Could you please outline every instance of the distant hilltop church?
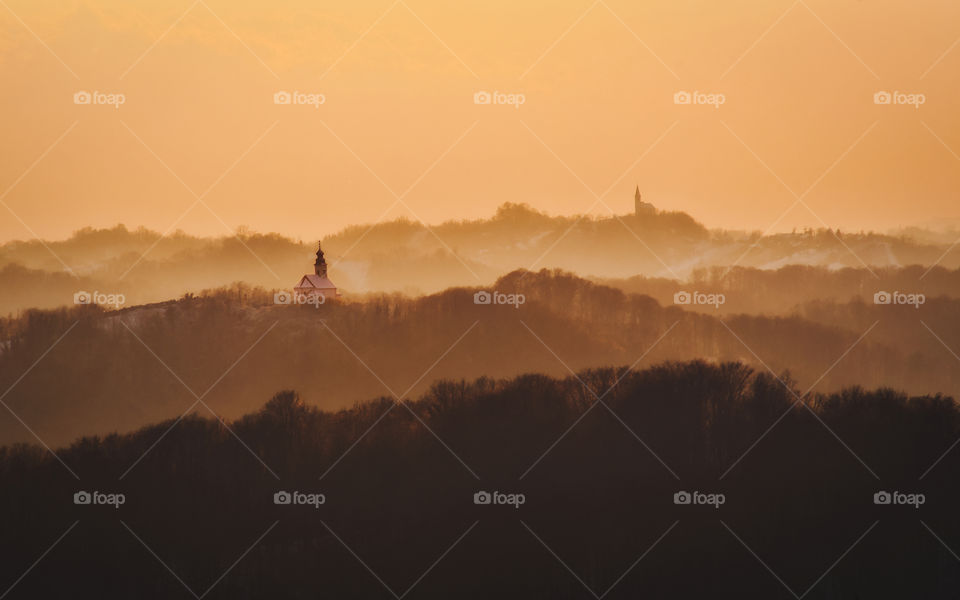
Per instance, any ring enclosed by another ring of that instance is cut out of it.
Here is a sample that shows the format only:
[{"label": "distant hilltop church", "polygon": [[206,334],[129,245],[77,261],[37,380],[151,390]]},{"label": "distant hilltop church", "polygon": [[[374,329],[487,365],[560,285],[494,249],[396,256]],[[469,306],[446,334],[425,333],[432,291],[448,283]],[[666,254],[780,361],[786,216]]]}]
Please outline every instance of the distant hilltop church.
[{"label": "distant hilltop church", "polygon": [[635,216],[645,216],[657,214],[657,210],[652,204],[643,201],[639,190],[639,186],[637,186],[635,192]]},{"label": "distant hilltop church", "polygon": [[319,241],[318,244],[318,249],[316,253],[316,257],[314,274],[305,274],[294,288],[294,293],[300,297],[321,296],[324,298],[333,298],[340,295],[336,287],[327,275],[327,265]]}]

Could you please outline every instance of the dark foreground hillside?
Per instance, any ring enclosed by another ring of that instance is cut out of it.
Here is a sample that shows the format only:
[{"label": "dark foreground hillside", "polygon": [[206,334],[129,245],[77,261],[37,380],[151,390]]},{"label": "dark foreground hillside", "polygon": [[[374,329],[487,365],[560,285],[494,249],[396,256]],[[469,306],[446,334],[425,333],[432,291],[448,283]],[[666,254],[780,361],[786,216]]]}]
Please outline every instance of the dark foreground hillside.
[{"label": "dark foreground hillside", "polygon": [[[667,363],[638,373],[606,368],[563,379],[528,374],[508,381],[440,382],[417,401],[398,405],[384,398],[333,414],[304,406],[293,392],[279,393],[258,412],[229,423],[195,417],[161,423],[127,435],[85,439],[52,455],[32,445],[0,449],[0,596],[7,598],[642,598],[955,598],[960,587],[959,449],[950,449],[960,435],[960,415],[952,399],[853,389],[797,401],[793,384],[736,364]],[[91,504],[74,504],[76,492],[97,492]],[[275,493],[298,492],[291,504],[275,504]]]}]

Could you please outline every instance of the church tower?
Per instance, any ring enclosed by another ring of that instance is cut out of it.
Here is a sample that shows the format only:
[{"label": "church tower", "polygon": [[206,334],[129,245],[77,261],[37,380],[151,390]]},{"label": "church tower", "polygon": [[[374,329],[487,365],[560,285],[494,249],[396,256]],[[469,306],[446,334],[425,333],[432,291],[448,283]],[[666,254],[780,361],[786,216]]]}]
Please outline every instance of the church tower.
[{"label": "church tower", "polygon": [[325,260],[324,254],[318,241],[318,249],[316,254],[315,269],[315,275],[322,277],[327,277],[327,264]]}]

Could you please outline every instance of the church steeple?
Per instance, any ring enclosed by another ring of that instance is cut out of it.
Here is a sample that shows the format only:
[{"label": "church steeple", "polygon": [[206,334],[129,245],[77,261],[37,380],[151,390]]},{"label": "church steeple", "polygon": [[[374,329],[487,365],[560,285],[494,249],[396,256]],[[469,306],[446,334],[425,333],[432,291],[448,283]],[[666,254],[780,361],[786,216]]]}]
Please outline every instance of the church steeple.
[{"label": "church steeple", "polygon": [[324,256],[324,254],[318,241],[318,249],[316,255],[315,270],[315,274],[321,277],[327,277],[327,265]]}]

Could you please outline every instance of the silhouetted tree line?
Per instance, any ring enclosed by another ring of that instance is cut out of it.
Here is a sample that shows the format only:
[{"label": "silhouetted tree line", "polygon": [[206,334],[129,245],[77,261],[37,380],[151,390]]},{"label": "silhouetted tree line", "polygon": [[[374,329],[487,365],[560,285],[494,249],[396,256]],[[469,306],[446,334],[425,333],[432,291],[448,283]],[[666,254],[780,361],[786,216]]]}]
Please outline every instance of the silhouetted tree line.
[{"label": "silhouetted tree line", "polygon": [[[957,517],[959,452],[946,452],[960,435],[960,414],[952,398],[856,388],[796,400],[801,390],[786,373],[780,379],[740,364],[665,363],[640,371],[603,367],[560,379],[531,373],[511,379],[442,380],[417,399],[398,405],[385,396],[335,413],[306,405],[294,391],[280,392],[257,411],[230,422],[197,416],[157,423],[130,434],[83,438],[56,453],[79,479],[37,444],[0,447],[1,588],[6,591],[76,520],[78,524],[11,589],[7,598],[190,598],[181,582],[208,598],[389,598],[411,589],[408,598],[589,598],[609,590],[608,598],[792,597],[783,584],[808,598],[953,598],[960,587],[960,564],[945,546],[960,548],[960,521]],[[122,507],[73,504],[77,490],[125,494]],[[522,507],[473,504],[477,491],[525,494]],[[873,504],[877,491],[925,494],[922,507]],[[721,507],[673,504],[677,491],[725,494]],[[279,490],[325,495],[320,507],[273,504]]]},{"label": "silhouetted tree line", "polygon": [[[147,423],[178,416],[197,401],[194,394],[229,419],[253,410],[277,389],[298,388],[308,404],[334,410],[382,394],[417,396],[437,378],[511,377],[527,371],[563,377],[568,371],[612,365],[704,358],[710,362],[739,361],[780,371],[789,368],[800,385],[830,391],[853,385],[888,386],[915,394],[960,394],[960,370],[946,345],[960,349],[960,300],[933,296],[919,310],[909,306],[879,306],[861,301],[809,303],[792,316],[712,315],[661,304],[649,296],[625,293],[560,271],[513,272],[492,286],[502,293],[524,293],[527,302],[519,306],[474,304],[474,289],[455,289],[429,296],[372,295],[351,301],[331,300],[319,307],[274,305],[272,292],[240,285],[170,302],[107,312],[93,306],[27,313],[18,318],[0,319],[0,390],[10,390],[3,400],[46,442],[60,445],[82,434],[128,431]],[[11,414],[0,410],[0,442],[31,441],[34,435]]]}]

